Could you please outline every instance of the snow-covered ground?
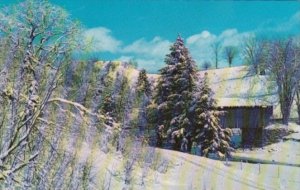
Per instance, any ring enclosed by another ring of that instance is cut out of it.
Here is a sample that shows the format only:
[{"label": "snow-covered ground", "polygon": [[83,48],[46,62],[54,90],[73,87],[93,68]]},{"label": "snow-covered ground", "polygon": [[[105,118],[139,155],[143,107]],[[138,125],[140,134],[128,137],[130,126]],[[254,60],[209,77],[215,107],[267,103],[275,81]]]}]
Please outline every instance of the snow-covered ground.
[{"label": "snow-covered ground", "polygon": [[[81,156],[79,162],[88,158],[92,161],[89,189],[122,189],[145,190],[159,189],[168,190],[202,190],[207,189],[211,190],[252,189],[256,189],[277,190],[284,189],[295,190],[300,188],[300,167],[274,164],[257,164],[248,163],[219,161],[176,151],[145,147],[134,152],[143,151],[144,158],[140,158],[136,161],[132,171],[132,176],[130,185],[125,185],[125,165],[131,155],[131,152],[125,157],[119,153],[114,151],[115,149],[111,147],[110,152],[105,154],[97,148],[90,149],[88,146],[82,146]],[[300,142],[288,140],[264,147],[264,149],[258,149],[243,151],[237,151],[236,155],[256,159],[279,162],[289,164],[300,164]],[[286,136],[300,139],[300,126],[290,122],[289,128],[299,132]],[[148,159],[153,159],[151,164],[146,165],[145,154],[155,150],[155,153],[148,155]],[[166,172],[159,172],[162,161],[167,163]]]},{"label": "snow-covered ground", "polygon": [[291,139],[300,140],[300,125],[295,124],[297,123],[291,123],[291,121],[287,127],[292,130],[296,132],[289,135],[286,137],[284,138],[289,139]]},{"label": "snow-covered ground", "polygon": [[[296,167],[272,165],[263,165],[243,163],[242,168],[239,162],[229,162],[228,166],[224,161],[218,161],[205,158],[184,153],[168,150],[158,150],[163,157],[167,158],[170,162],[167,173],[163,174],[156,171],[151,170],[145,180],[145,184],[143,186],[139,183],[141,174],[141,169],[136,169],[134,172],[134,178],[136,179],[131,187],[133,189],[153,189],[176,190],[211,189],[215,190],[222,189],[264,189],[268,190],[279,189],[298,189],[300,182],[300,168]],[[123,183],[119,177],[112,181],[111,186],[115,189],[121,188]]]},{"label": "snow-covered ground", "polygon": [[174,173],[180,173],[181,175],[185,175],[185,182],[183,179],[181,184],[179,178],[174,176],[169,178],[173,179],[173,184],[178,184],[178,187],[184,184],[186,185],[186,189],[190,189],[192,183],[194,189],[269,189],[298,189],[300,182],[300,168],[296,167],[272,165],[263,165],[243,163],[241,168],[241,163],[237,162],[230,162],[227,166],[225,162],[212,160],[201,157],[175,152],[167,151],[163,150],[170,158],[178,162],[182,161],[182,166],[175,168],[169,172]]},{"label": "snow-covered ground", "polygon": [[296,140],[300,140],[300,126],[294,123],[290,123],[289,126],[281,126],[278,124],[275,126],[269,126],[272,127],[286,127],[296,132],[285,137],[285,139],[291,139],[289,140],[283,141],[266,146],[265,147],[252,150],[239,150],[233,155],[238,156],[245,158],[256,159],[257,159],[265,161],[272,161],[287,164],[293,164],[300,165],[300,142],[294,141]]},{"label": "snow-covered ground", "polygon": [[[161,173],[155,170],[146,167],[145,164],[137,162],[132,172],[132,180],[130,185],[126,186],[124,182],[124,164],[126,159],[117,153],[111,153],[105,154],[99,151],[95,156],[95,164],[92,171],[93,180],[95,185],[93,189],[99,189],[109,185],[111,189],[122,189],[127,186],[127,189],[146,190],[158,189],[169,190],[198,190],[211,189],[215,190],[222,189],[264,189],[268,190],[283,189],[296,190],[300,185],[300,167],[285,166],[281,165],[259,164],[255,164],[235,162],[228,162],[228,164],[224,161],[213,160],[185,153],[170,150],[156,149],[156,153],[160,155],[158,159],[168,160],[168,165],[166,173]],[[146,174],[144,180],[144,184],[142,184],[142,173]]]}]

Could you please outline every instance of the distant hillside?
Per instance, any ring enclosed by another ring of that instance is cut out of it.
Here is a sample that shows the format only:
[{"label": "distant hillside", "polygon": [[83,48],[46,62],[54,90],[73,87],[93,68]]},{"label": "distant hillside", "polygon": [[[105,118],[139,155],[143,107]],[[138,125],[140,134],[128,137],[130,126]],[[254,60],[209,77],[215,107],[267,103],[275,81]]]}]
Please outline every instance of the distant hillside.
[{"label": "distant hillside", "polygon": [[65,85],[68,92],[68,98],[81,104],[87,107],[95,107],[93,111],[99,110],[104,102],[105,98],[109,97],[111,102],[113,102],[117,113],[116,114],[118,121],[124,127],[128,127],[131,123],[137,125],[138,121],[137,122],[139,111],[144,101],[150,101],[138,95],[137,82],[139,71],[132,66],[124,62],[115,61],[111,62],[109,61],[105,62],[101,61],[93,62],[88,62],[74,62],[66,69],[65,76]]}]

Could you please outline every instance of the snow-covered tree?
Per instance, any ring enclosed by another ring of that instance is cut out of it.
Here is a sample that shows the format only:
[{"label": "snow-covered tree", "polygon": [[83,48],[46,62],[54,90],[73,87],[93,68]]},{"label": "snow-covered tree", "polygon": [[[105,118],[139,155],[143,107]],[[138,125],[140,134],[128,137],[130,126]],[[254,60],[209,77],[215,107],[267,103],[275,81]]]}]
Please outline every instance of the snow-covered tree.
[{"label": "snow-covered tree", "polygon": [[200,79],[198,87],[194,96],[194,103],[192,107],[194,115],[194,119],[193,139],[201,145],[202,152],[205,157],[210,153],[217,153],[221,158],[226,154],[230,154],[231,149],[230,144],[230,140],[232,133],[230,129],[222,129],[219,122],[219,116],[224,112],[217,110],[216,106],[216,102],[213,96],[213,92],[209,87],[207,74],[206,72],[204,77]]},{"label": "snow-covered tree", "polygon": [[[1,53],[0,60],[0,105],[1,109],[0,114],[1,118],[0,131],[1,136],[0,143],[0,184],[6,183],[10,186],[15,181],[21,184],[24,189],[31,187],[33,180],[34,173],[41,164],[36,161],[41,158],[46,149],[42,145],[45,138],[39,131],[46,129],[40,123],[41,119],[47,124],[51,123],[45,120],[48,105],[57,100],[53,97],[58,90],[61,82],[62,71],[70,61],[74,51],[78,51],[80,34],[80,29],[77,23],[72,20],[64,10],[51,4],[45,0],[26,0],[14,6],[7,7],[0,11],[0,49]],[[23,180],[16,175],[25,173]]]},{"label": "snow-covered tree", "polygon": [[156,88],[157,92],[154,98],[157,105],[158,114],[157,112],[158,121],[157,134],[159,142],[161,143],[161,138],[167,136],[169,141],[173,143],[173,148],[178,149],[183,147],[186,152],[192,140],[200,144],[205,156],[210,152],[217,153],[221,156],[230,152],[231,149],[229,144],[231,135],[231,129],[221,129],[219,122],[219,117],[222,112],[218,111],[216,107],[216,102],[213,96],[213,92],[209,87],[207,76],[200,78],[199,84],[195,82],[198,78],[196,74],[196,68],[195,63],[189,54],[189,52],[180,36],[179,36],[174,44],[170,48],[171,52],[165,58],[166,66],[160,70],[160,77]]},{"label": "snow-covered tree", "polygon": [[158,80],[158,82],[156,89],[155,102],[158,106],[158,125],[161,126],[163,125],[164,132],[168,132],[169,138],[174,131],[185,131],[183,129],[188,129],[191,125],[189,109],[190,104],[192,100],[192,96],[195,83],[194,81],[195,79],[196,68],[194,60],[191,57],[188,50],[184,45],[183,39],[179,35],[177,39],[170,49],[171,53],[167,54],[165,60],[166,66],[160,70],[161,77]]},{"label": "snow-covered tree", "polygon": [[149,81],[147,76],[146,71],[147,70],[143,69],[139,72],[139,74],[137,82],[137,88],[138,92],[142,92],[146,94],[144,95],[150,96],[151,94],[151,85]]}]

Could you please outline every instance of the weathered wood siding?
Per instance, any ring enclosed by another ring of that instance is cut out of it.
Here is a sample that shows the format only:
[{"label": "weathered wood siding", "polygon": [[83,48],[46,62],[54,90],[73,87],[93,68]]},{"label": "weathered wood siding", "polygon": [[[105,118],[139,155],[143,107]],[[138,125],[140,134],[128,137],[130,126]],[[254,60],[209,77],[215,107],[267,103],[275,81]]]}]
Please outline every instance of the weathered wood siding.
[{"label": "weathered wood siding", "polygon": [[261,146],[263,137],[263,129],[270,121],[271,117],[273,113],[273,107],[269,106],[263,107],[256,106],[254,107],[224,107],[219,109],[226,112],[222,117],[221,115],[220,121],[222,128],[240,128],[242,131],[242,146]]}]

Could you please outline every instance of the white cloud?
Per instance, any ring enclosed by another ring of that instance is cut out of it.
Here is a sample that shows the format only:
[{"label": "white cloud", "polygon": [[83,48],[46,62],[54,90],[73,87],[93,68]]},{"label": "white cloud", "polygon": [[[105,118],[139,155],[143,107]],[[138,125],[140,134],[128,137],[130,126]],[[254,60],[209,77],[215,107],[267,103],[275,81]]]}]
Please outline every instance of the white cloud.
[{"label": "white cloud", "polygon": [[116,60],[128,62],[134,58],[133,56],[122,56],[120,57]]},{"label": "white cloud", "polygon": [[224,31],[223,31],[218,38],[218,41],[222,42],[223,46],[235,46],[240,47],[245,40],[250,37],[255,35],[254,32],[247,32],[239,33],[237,29],[229,29]]},{"label": "white cloud", "polygon": [[84,34],[85,37],[88,42],[91,42],[91,46],[90,50],[94,52],[106,52],[115,53],[119,50],[122,43],[120,40],[118,40],[111,35],[111,31],[108,29],[104,27],[99,27],[95,28],[92,28],[85,31]]},{"label": "white cloud", "polygon": [[200,34],[196,34],[191,36],[187,38],[187,44],[200,44],[211,43],[211,42],[216,40],[216,36],[212,34],[208,31],[204,30],[206,31],[201,32]]},{"label": "white cloud", "polygon": [[154,37],[151,41],[147,41],[144,39],[140,39],[127,46],[123,48],[122,52],[127,53],[131,53],[139,55],[143,57],[160,57],[164,56],[168,53],[171,42],[167,40],[163,40],[162,38],[158,37]]},{"label": "white cloud", "polygon": [[[135,41],[131,44],[127,45],[118,52],[123,54],[118,60],[124,61],[128,61],[132,59],[136,60],[139,68],[144,68],[151,72],[156,72],[165,65],[164,61],[165,55],[169,53],[169,49],[172,43],[171,42],[160,37],[156,36],[152,40],[148,41],[143,38]],[[189,49],[192,56],[199,66],[205,61],[211,61],[213,66],[213,61],[212,44],[219,42],[223,47],[228,46],[240,46],[247,36],[248,37],[255,34],[250,32],[241,33],[236,29],[228,29],[223,31],[220,35],[213,34],[206,30],[194,35],[190,36],[186,39],[186,45]],[[219,59],[220,59],[219,66],[224,67],[229,64],[223,59],[222,61],[223,55],[221,51]],[[240,62],[240,59],[235,61]]]},{"label": "white cloud", "polygon": [[138,62],[138,67],[140,68],[144,68],[149,72],[153,72],[151,73],[157,72],[162,66],[163,68],[165,55],[169,52],[169,47],[170,49],[171,42],[160,37],[156,36],[152,40],[148,41],[143,38],[135,41],[133,43],[128,45],[123,48],[122,47],[121,53],[125,55],[119,58],[119,60],[126,61],[133,59]]},{"label": "white cloud", "polygon": [[[198,64],[200,66],[204,61],[208,61],[213,62],[214,57],[213,52],[212,45],[215,43],[221,43],[219,44],[223,47],[230,46],[235,46],[239,48],[241,47],[243,43],[248,37],[253,36],[254,36],[254,32],[245,32],[241,33],[236,29],[226,29],[220,34],[219,35],[213,34],[208,31],[203,31],[198,34],[193,35],[187,38],[187,47],[188,47],[190,51],[192,56]],[[219,57],[219,65],[220,67],[224,67],[228,65],[224,59],[223,60],[223,56],[222,52],[220,52]],[[242,60],[236,59],[236,62],[240,62]]]},{"label": "white cloud", "polygon": [[191,54],[194,59],[198,64],[199,65],[205,61],[210,61],[213,55],[212,56],[212,51],[211,46],[213,43],[217,41],[217,36],[213,34],[212,34],[208,31],[204,31],[198,34],[193,35],[187,38],[187,46],[189,49]]}]

